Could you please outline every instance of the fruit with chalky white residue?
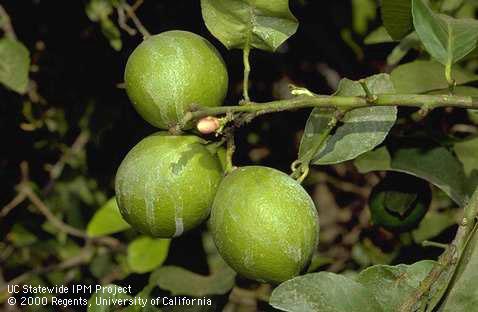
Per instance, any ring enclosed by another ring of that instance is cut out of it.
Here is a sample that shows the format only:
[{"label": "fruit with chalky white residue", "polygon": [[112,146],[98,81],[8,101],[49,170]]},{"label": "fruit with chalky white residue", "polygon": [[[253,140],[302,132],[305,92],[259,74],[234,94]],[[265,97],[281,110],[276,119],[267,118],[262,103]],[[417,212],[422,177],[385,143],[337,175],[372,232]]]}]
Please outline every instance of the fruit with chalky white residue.
[{"label": "fruit with chalky white residue", "polygon": [[224,178],[217,191],[211,212],[211,227],[214,240],[220,254],[231,267],[243,276],[260,281],[278,283],[289,279],[300,274],[306,268],[317,246],[319,229],[318,216],[315,206],[311,198],[298,182],[280,171],[270,168],[258,166],[249,166],[236,169]]},{"label": "fruit with chalky white residue", "polygon": [[223,175],[221,165],[217,155],[211,152],[200,138],[193,136],[173,136],[162,133],[157,133],[143,139],[130,151],[122,162],[117,172],[115,183],[116,198],[123,218],[139,231],[152,236],[164,238],[176,237],[198,225],[207,218],[218,186]]},{"label": "fruit with chalky white residue", "polygon": [[201,36],[187,31],[171,30],[147,38],[133,51],[128,60],[124,75],[126,91],[136,110],[147,121],[160,129],[168,129],[178,124],[186,112],[196,107],[212,107],[222,105],[228,89],[228,73],[224,62],[221,56],[214,46]]}]

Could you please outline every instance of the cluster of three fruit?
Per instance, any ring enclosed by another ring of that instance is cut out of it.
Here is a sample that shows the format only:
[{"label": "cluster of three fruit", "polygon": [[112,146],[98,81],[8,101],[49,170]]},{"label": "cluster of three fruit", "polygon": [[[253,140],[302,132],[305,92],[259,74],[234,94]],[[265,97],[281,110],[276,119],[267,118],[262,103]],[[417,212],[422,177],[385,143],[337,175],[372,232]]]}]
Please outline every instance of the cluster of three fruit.
[{"label": "cluster of three fruit", "polygon": [[[299,274],[307,265],[317,245],[319,229],[317,211],[311,198],[299,183],[280,171],[270,168],[257,166],[241,167],[225,176],[217,154],[206,146],[206,142],[195,135],[175,136],[160,132],[143,139],[127,155],[118,169],[115,186],[118,204],[124,219],[141,232],[158,237],[175,237],[197,226],[211,215],[211,229],[218,251],[231,267],[246,277],[266,282],[281,282]],[[222,104],[227,91],[228,79],[226,67],[217,50],[206,40],[198,35],[182,31],[169,31],[149,38],[139,45],[129,58],[125,73],[125,82],[128,95],[137,111],[145,120],[162,129],[167,129],[176,125],[187,111],[197,106],[217,106]]]}]

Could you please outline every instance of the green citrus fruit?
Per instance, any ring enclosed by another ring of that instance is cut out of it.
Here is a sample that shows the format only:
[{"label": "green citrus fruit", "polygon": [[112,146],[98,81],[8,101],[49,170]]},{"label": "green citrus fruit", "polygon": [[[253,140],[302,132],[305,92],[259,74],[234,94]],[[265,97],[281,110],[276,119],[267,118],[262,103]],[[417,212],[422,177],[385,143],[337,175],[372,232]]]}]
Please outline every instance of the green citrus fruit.
[{"label": "green citrus fruit", "polygon": [[223,175],[221,165],[216,155],[211,153],[197,136],[172,136],[161,133],[157,133],[143,139],[130,151],[122,162],[117,172],[115,186],[117,201],[123,218],[136,229],[152,236],[167,238],[181,235],[185,231],[192,229],[207,218],[218,186]]},{"label": "green citrus fruit", "polygon": [[278,170],[259,166],[249,166],[236,169],[224,178],[218,189],[211,212],[211,227],[214,240],[220,254],[231,267],[243,276],[260,281],[276,283],[289,279],[300,274],[308,264],[317,245],[319,228],[317,211],[311,198],[298,182]]},{"label": "green citrus fruit", "polygon": [[387,229],[401,232],[410,230],[416,227],[424,217],[429,207],[431,200],[431,191],[429,185],[426,181],[407,174],[399,173],[389,173],[381,182],[374,187],[369,198],[369,204],[371,212],[372,220],[375,225],[381,226]]},{"label": "green citrus fruit", "polygon": [[124,76],[127,93],[137,111],[146,121],[159,128],[168,129],[179,122],[186,111],[195,105],[204,106],[217,106],[222,105],[228,86],[228,75],[224,62],[219,53],[207,40],[200,36],[190,32],[173,30],[165,32],[150,37],[141,43],[130,56],[127,63]]}]

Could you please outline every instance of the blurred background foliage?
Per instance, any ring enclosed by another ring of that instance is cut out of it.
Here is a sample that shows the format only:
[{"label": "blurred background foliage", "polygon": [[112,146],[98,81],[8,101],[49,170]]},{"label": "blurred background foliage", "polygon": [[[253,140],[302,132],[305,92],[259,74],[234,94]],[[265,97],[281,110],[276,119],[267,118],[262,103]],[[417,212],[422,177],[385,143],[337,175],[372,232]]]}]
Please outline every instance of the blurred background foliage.
[{"label": "blurred background foliage", "polygon": [[[134,294],[141,292],[147,296],[166,295],[211,296],[215,305],[208,310],[247,311],[272,310],[266,303],[272,287],[236,277],[218,256],[205,225],[173,241],[148,238],[133,231],[118,216],[114,201],[108,201],[114,194],[113,185],[115,172],[124,156],[139,140],[155,131],[134,110],[123,89],[123,72],[128,55],[141,41],[142,24],[152,33],[175,29],[189,30],[206,37],[219,49],[227,64],[230,76],[230,86],[226,104],[233,105],[241,99],[243,66],[241,51],[227,51],[207,30],[202,20],[199,1],[107,0],[72,1],[47,0],[1,0],[0,23],[3,33],[0,45],[0,121],[2,144],[0,151],[0,204],[0,302],[7,311],[16,309],[5,304],[7,282],[41,285],[67,284],[103,284],[132,285]],[[252,73],[250,95],[256,102],[289,97],[288,84],[303,86],[317,93],[331,94],[342,77],[357,79],[379,72],[388,72],[400,62],[410,61],[420,55],[421,47],[413,37],[397,45],[384,39],[376,0],[311,1],[293,0],[290,8],[300,22],[298,32],[274,54],[253,50],[251,57]],[[436,257],[442,250],[432,247],[423,247],[418,243],[429,238],[446,244],[453,236],[458,215],[453,203],[439,189],[433,188],[432,210],[412,236],[396,235],[370,224],[367,199],[371,189],[385,174],[379,173],[360,174],[352,162],[312,169],[305,185],[319,208],[321,228],[320,247],[308,271],[326,270],[354,275],[360,268],[379,263],[411,263],[420,259]],[[289,166],[297,157],[298,147],[309,110],[264,115],[237,131],[235,165],[261,164],[289,172]],[[423,119],[412,109],[401,109],[399,121],[387,140],[387,144],[406,135],[419,141],[425,137],[433,137],[439,144],[450,145],[454,139],[477,133],[476,118],[460,110],[436,110]],[[457,14],[461,16],[475,16],[478,2],[468,1]],[[465,65],[472,71],[476,70],[478,64],[472,60]],[[81,311],[86,307],[69,307],[64,311]],[[36,310],[32,305],[24,310]]]}]

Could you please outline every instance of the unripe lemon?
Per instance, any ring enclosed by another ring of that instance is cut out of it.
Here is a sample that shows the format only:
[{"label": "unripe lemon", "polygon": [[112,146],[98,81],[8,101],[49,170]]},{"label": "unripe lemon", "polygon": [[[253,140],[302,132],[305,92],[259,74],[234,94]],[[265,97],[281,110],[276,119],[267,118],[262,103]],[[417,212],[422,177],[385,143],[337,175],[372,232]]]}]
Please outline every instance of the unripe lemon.
[{"label": "unripe lemon", "polygon": [[289,279],[300,274],[308,264],[317,245],[319,228],[317,211],[311,198],[298,182],[278,170],[259,166],[249,166],[236,169],[224,178],[218,189],[211,212],[211,227],[214,240],[220,254],[231,267],[243,276],[260,281],[278,283]]},{"label": "unripe lemon", "polygon": [[431,200],[431,191],[428,183],[423,180],[407,174],[399,173],[390,173],[380,182],[374,187],[369,198],[369,205],[373,224],[380,226],[393,231],[403,232],[408,231],[416,227],[424,217],[429,207]]},{"label": "unripe lemon", "polygon": [[228,74],[223,60],[218,51],[207,40],[200,36],[190,32],[173,30],[161,33],[150,37],[141,43],[130,56],[126,66],[124,79],[127,93],[137,111],[146,121],[159,128],[167,129],[177,124],[182,118],[185,112],[195,106],[217,106],[222,105],[228,86]]},{"label": "unripe lemon", "polygon": [[222,177],[222,169],[218,157],[210,152],[197,136],[172,136],[161,133],[157,133],[143,139],[130,151],[122,162],[117,172],[115,184],[116,197],[121,213],[126,221],[139,231],[157,237],[168,238],[181,235],[185,231],[192,229],[207,218],[218,186]]}]

